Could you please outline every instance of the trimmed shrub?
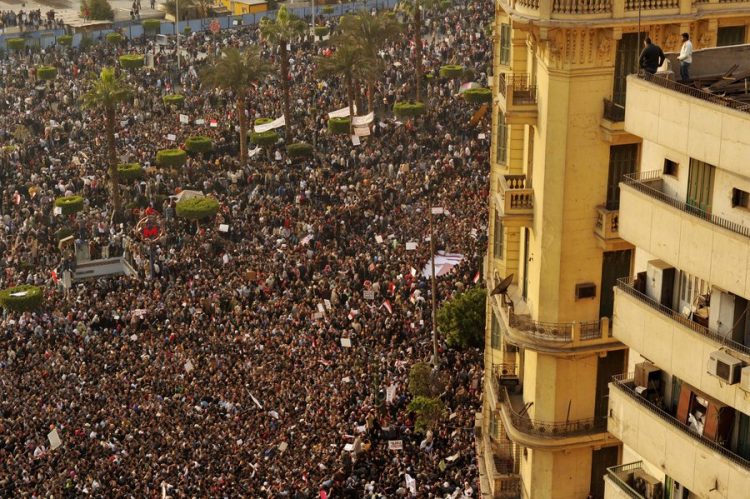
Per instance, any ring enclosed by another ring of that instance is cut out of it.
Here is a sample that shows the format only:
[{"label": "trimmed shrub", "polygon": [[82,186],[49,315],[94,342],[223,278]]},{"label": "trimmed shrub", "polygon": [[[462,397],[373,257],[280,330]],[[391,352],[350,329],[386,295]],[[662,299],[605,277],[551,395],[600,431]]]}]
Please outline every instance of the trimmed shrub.
[{"label": "trimmed shrub", "polygon": [[132,70],[142,68],[144,65],[144,56],[140,54],[127,54],[119,56],[119,61],[122,67],[126,69]]},{"label": "trimmed shrub", "polygon": [[400,118],[410,118],[419,116],[425,113],[425,104],[422,102],[396,102],[393,109],[394,115]]},{"label": "trimmed shrub", "polygon": [[121,34],[116,32],[110,32],[112,33],[108,33],[105,37],[106,41],[111,44],[118,44],[122,42],[123,38]]},{"label": "trimmed shrub", "polygon": [[464,73],[464,67],[460,65],[445,65],[440,68],[439,74],[441,78],[451,79],[460,78]]},{"label": "trimmed shrub", "polygon": [[464,91],[462,95],[466,102],[476,104],[488,103],[492,101],[492,94],[491,89],[487,88],[475,88]]},{"label": "trimmed shrub", "polygon": [[39,80],[53,80],[57,75],[57,68],[53,66],[43,65],[41,66],[37,66],[36,71],[36,75]]},{"label": "trimmed shrub", "polygon": [[212,217],[219,211],[219,203],[215,198],[206,196],[180,200],[176,205],[176,212],[177,216],[191,220],[199,220]]},{"label": "trimmed shrub", "polygon": [[450,0],[440,0],[439,4],[439,8],[441,11],[445,11],[446,10],[452,5],[452,1]]},{"label": "trimmed shrub", "polygon": [[68,47],[72,45],[73,40],[73,36],[71,35],[62,35],[58,37],[57,38],[57,43],[62,46],[66,46]]},{"label": "trimmed shrub", "polygon": [[158,19],[148,19],[141,22],[145,33],[152,35],[159,34],[161,27],[161,21]]},{"label": "trimmed shrub", "polygon": [[165,105],[172,105],[177,107],[181,107],[185,99],[183,95],[179,94],[170,94],[163,97],[163,101]]},{"label": "trimmed shrub", "polygon": [[187,139],[185,143],[185,148],[188,152],[195,153],[206,153],[212,151],[213,147],[212,141],[209,137],[203,136],[192,136]]},{"label": "trimmed shrub", "polygon": [[287,153],[290,158],[294,159],[306,157],[312,157],[314,150],[312,145],[304,142],[296,143],[287,145]]},{"label": "trimmed shrub", "polygon": [[62,209],[62,215],[68,215],[73,214],[82,210],[84,206],[84,197],[76,195],[69,196],[59,197],[54,201],[54,206]]},{"label": "trimmed shrub", "polygon": [[158,151],[156,157],[156,162],[159,166],[166,167],[180,167],[185,164],[187,157],[186,151],[179,149],[167,149]]},{"label": "trimmed shrub", "polygon": [[323,37],[329,33],[329,28],[325,26],[315,26],[314,31],[315,36],[319,37]]},{"label": "trimmed shrub", "polygon": [[7,310],[19,312],[31,311],[36,309],[41,305],[43,298],[42,289],[36,286],[28,285],[20,285],[0,291],[0,305]]},{"label": "trimmed shrub", "polygon": [[6,44],[8,49],[12,50],[19,51],[24,49],[26,45],[26,40],[23,38],[10,38],[6,40]]},{"label": "trimmed shrub", "polygon": [[328,132],[335,134],[350,134],[351,120],[348,116],[343,118],[330,118],[328,121]]},{"label": "trimmed shrub", "polygon": [[190,26],[185,26],[183,29],[183,35],[185,36],[189,36],[192,32],[192,30]]},{"label": "trimmed shrub", "polygon": [[334,13],[334,7],[332,6],[326,6],[322,8],[323,15],[324,14],[325,14],[329,15]]},{"label": "trimmed shrub", "polygon": [[137,163],[130,163],[126,164],[118,164],[117,169],[118,178],[122,180],[132,180],[141,178],[144,174],[144,171],[141,165]]},{"label": "trimmed shrub", "polygon": [[[258,146],[265,147],[275,144],[279,139],[278,133],[274,130],[270,130],[263,132],[257,132],[251,131],[250,136],[252,143]],[[272,122],[273,120],[269,118],[258,118],[254,121],[254,125],[260,125]]]}]

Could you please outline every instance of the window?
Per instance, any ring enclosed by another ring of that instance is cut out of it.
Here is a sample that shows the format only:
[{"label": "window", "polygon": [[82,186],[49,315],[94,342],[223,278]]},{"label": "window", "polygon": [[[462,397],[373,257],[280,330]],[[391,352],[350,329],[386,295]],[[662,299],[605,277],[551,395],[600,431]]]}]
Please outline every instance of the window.
[{"label": "window", "polygon": [[592,283],[583,283],[579,284],[576,284],[575,290],[576,296],[576,300],[596,297],[596,284]]},{"label": "window", "polygon": [[494,349],[500,349],[501,343],[501,331],[499,322],[496,315],[493,310],[491,313],[491,347]]},{"label": "window", "polygon": [[504,242],[504,229],[502,219],[497,211],[495,211],[494,235],[493,248],[493,255],[495,259],[503,259]]},{"label": "window", "polygon": [[499,111],[498,110],[497,119],[496,153],[496,162],[500,164],[507,164],[508,135],[507,124],[506,124],[503,112]]},{"label": "window", "polygon": [[496,414],[496,411],[490,411],[490,416],[489,429],[490,437],[494,440],[498,440],[499,427]]},{"label": "window", "polygon": [[610,147],[609,171],[607,189],[607,197],[606,208],[609,210],[615,210],[619,209],[619,205],[620,191],[619,184],[622,180],[624,175],[634,173],[636,169],[636,164],[638,153],[638,144],[627,144],[625,145],[618,145]]},{"label": "window", "polygon": [[729,26],[725,27],[719,27],[717,35],[717,46],[722,46],[739,45],[745,43],[745,26]]},{"label": "window", "polygon": [[500,64],[505,65],[510,65],[511,36],[511,28],[509,24],[501,24],[500,31]]},{"label": "window", "polygon": [[665,158],[664,163],[663,174],[672,176],[677,177],[678,175],[678,170],[679,164],[669,159]]},{"label": "window", "polygon": [[732,207],[750,208],[750,193],[743,190],[736,188],[732,188]]}]

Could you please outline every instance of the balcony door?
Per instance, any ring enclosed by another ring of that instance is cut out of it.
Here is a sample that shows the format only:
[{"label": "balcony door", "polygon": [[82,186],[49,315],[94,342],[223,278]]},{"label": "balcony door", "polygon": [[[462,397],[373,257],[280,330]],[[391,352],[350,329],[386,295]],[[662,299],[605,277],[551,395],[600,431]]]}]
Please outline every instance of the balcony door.
[{"label": "balcony door", "polygon": [[613,313],[614,295],[613,287],[617,284],[617,279],[629,276],[631,271],[631,250],[620,250],[622,251],[603,252],[603,258],[601,284],[600,303],[599,317],[607,317],[611,318]]},{"label": "balcony door", "polygon": [[590,496],[594,499],[604,499],[604,476],[606,475],[608,467],[616,466],[618,463],[618,458],[619,450],[617,446],[606,447],[593,451],[592,456],[592,461],[590,483]]},{"label": "balcony door", "polygon": [[625,33],[617,43],[617,47],[615,63],[614,85],[613,90],[613,103],[625,106],[626,94],[626,80],[627,76],[637,72],[638,68],[638,61],[640,50],[639,42],[645,39],[646,33],[629,33]]},{"label": "balcony door", "polygon": [[715,167],[707,163],[691,158],[689,169],[688,187],[686,203],[691,207],[695,208],[701,212],[707,214],[711,214],[712,196],[715,173]]},{"label": "balcony door", "polygon": [[622,180],[624,175],[635,173],[638,154],[638,144],[627,144],[625,145],[618,145],[610,147],[609,171],[607,189],[607,197],[606,208],[609,210],[619,210],[620,192],[619,184]]}]

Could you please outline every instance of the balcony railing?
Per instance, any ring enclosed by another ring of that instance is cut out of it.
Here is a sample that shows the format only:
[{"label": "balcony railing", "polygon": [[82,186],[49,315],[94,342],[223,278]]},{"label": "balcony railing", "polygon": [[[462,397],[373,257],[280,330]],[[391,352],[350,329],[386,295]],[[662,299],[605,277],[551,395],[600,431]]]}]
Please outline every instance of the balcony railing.
[{"label": "balcony railing", "polygon": [[502,396],[502,403],[507,413],[514,428],[524,433],[538,436],[551,437],[566,437],[584,434],[602,432],[606,430],[606,420],[602,419],[597,422],[595,418],[561,421],[544,421],[530,418],[527,414],[517,412],[513,406],[507,388],[502,387],[500,392]]},{"label": "balcony railing", "polygon": [[597,209],[597,218],[595,226],[595,233],[604,240],[619,238],[619,210],[610,210],[603,206],[599,206]]},{"label": "balcony railing", "polygon": [[533,214],[533,189],[526,187],[526,175],[501,175],[499,180],[500,194],[503,200],[503,213],[506,215],[522,215]]},{"label": "balcony railing", "polygon": [[612,101],[608,99],[603,100],[604,105],[604,109],[603,114],[604,118],[610,121],[615,122],[620,122],[624,121],[625,117],[625,107]]},{"label": "balcony railing", "polygon": [[611,0],[554,0],[553,5],[553,12],[564,14],[593,14],[608,13],[612,11],[612,4]]},{"label": "balcony railing", "polygon": [[750,112],[750,103],[740,101],[714,94],[710,92],[691,86],[682,84],[657,75],[653,75],[649,73],[643,73],[639,75],[641,78],[659,86],[715,104],[745,112]]},{"label": "balcony railing", "polygon": [[685,327],[721,345],[746,355],[750,356],[750,347],[744,345],[724,336],[713,330],[704,326],[665,306],[652,299],[635,288],[635,279],[631,277],[617,279],[617,288],[665,316]]},{"label": "balcony railing", "polygon": [[643,11],[668,9],[679,8],[679,0],[625,0],[625,10],[632,11],[642,10]]},{"label": "balcony railing", "polygon": [[745,237],[750,237],[750,227],[746,226],[740,224],[712,214],[701,209],[676,199],[666,193],[662,189],[662,171],[657,170],[624,175],[623,179],[623,183],[634,188],[640,192],[669,205],[685,213]]},{"label": "balcony railing", "polygon": [[607,476],[627,495],[634,499],[645,499],[645,497],[629,485],[627,481],[627,476],[631,475],[632,472],[636,472],[643,469],[642,466],[642,461],[611,467],[607,469]]},{"label": "balcony railing", "polygon": [[512,93],[512,103],[516,105],[532,105],[537,103],[537,88],[535,82],[530,74],[518,73],[514,73],[505,75],[506,88]]},{"label": "balcony railing", "polygon": [[520,331],[526,335],[546,341],[553,341],[563,343],[572,342],[577,339],[583,341],[594,340],[599,339],[604,337],[606,328],[602,326],[602,320],[578,322],[559,322],[561,323],[536,321],[525,315],[516,315],[513,310],[514,306],[512,302],[509,298],[505,297],[501,302],[502,307],[508,311],[509,324],[511,327]]},{"label": "balcony railing", "polygon": [[750,471],[750,461],[713,441],[703,436],[696,433],[688,426],[678,420],[661,408],[651,402],[636,392],[633,373],[617,375],[612,378],[612,385],[619,391],[643,407],[651,413],[666,423],[679,430],[688,437],[700,443],[708,449],[717,453],[723,457],[744,468]]}]

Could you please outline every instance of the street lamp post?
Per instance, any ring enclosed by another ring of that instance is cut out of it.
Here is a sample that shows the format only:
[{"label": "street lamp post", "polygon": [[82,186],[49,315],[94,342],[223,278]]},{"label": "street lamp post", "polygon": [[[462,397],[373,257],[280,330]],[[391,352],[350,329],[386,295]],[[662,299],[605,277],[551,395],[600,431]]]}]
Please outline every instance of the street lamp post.
[{"label": "street lamp post", "polygon": [[[176,10],[175,29],[176,39],[177,61],[177,65],[178,73],[181,67],[180,50],[180,45],[179,22],[179,0],[176,0]],[[178,76],[179,79],[179,73]]]},{"label": "street lamp post", "polygon": [[435,369],[439,368],[438,345],[437,335],[436,314],[437,292],[435,270],[435,253],[433,215],[436,214],[442,214],[444,210],[439,207],[430,207],[429,216],[430,242],[431,276],[432,280],[431,285],[431,311],[433,354],[433,365]]}]

